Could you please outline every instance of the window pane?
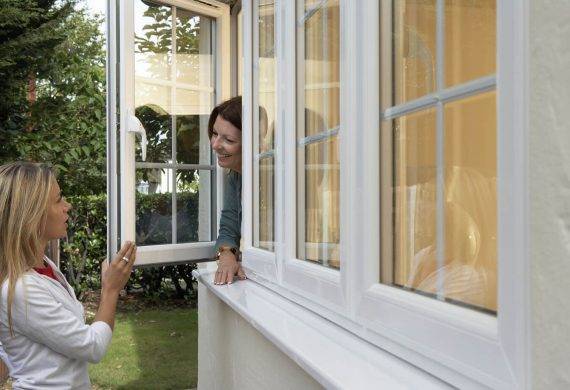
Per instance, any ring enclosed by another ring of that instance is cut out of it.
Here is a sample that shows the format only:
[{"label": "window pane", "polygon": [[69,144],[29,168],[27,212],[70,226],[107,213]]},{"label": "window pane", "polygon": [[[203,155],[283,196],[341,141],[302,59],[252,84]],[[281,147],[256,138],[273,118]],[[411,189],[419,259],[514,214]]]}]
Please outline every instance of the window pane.
[{"label": "window pane", "polygon": [[275,9],[273,0],[259,0],[256,5],[258,17],[256,25],[258,44],[255,61],[257,62],[257,102],[259,110],[254,137],[254,215],[253,246],[270,251],[274,251],[274,141],[275,119],[275,30]]},{"label": "window pane", "polygon": [[298,183],[298,239],[297,258],[317,262],[323,265],[335,268],[340,268],[340,259],[339,246],[340,240],[339,207],[340,185],[340,165],[338,153],[338,137],[334,136],[324,141],[310,144],[298,150]]},{"label": "window pane", "polygon": [[[490,310],[496,312],[497,244],[497,198],[496,189],[497,169],[496,92],[490,92],[445,105],[445,231],[445,266],[437,272],[444,281],[444,293],[446,298]],[[430,280],[425,280],[421,283],[427,284]]]},{"label": "window pane", "polygon": [[274,215],[275,211],[274,206],[274,161],[273,157],[259,159],[259,175],[258,200],[258,217],[255,222],[257,228],[254,235],[254,246],[271,251],[274,251]]},{"label": "window pane", "polygon": [[173,171],[170,169],[136,169],[136,244],[142,246],[160,244],[170,244],[172,240],[172,177]]},{"label": "window pane", "polygon": [[297,165],[297,258],[312,261],[332,268],[340,268],[340,228],[339,224],[340,168],[338,137],[340,122],[340,17],[339,0],[322,1],[316,0],[307,1],[297,0],[297,51],[298,55],[297,72],[298,85],[297,96],[297,138],[298,142]]},{"label": "window pane", "polygon": [[259,71],[258,78],[258,100],[260,108],[259,121],[259,152],[264,152],[274,148],[273,134],[275,125],[275,66],[274,19],[274,0],[259,0],[259,17],[258,21],[259,35],[259,50],[258,67]]},{"label": "window pane", "polygon": [[452,86],[485,76],[491,75],[496,72],[496,0],[445,0],[445,80],[446,86]]},{"label": "window pane", "polygon": [[381,42],[381,48],[384,60],[382,62],[382,81],[385,86],[393,86],[389,98],[383,98],[382,108],[398,105],[421,97],[435,91],[436,87],[436,0],[397,0],[392,2],[382,2],[382,17],[383,31]]},{"label": "window pane", "polygon": [[[425,257],[434,258],[436,250],[436,119],[435,110],[427,110],[398,118],[392,121],[390,126],[385,126],[385,131],[390,131],[393,138],[393,189],[385,191],[385,196],[393,195],[393,225],[388,231],[384,231],[382,243],[392,248],[393,267],[383,267],[382,282],[418,290],[422,288],[414,280],[418,266]],[[385,214],[384,219],[390,216]]]},{"label": "window pane", "polygon": [[298,44],[300,60],[299,69],[300,94],[302,90],[305,94],[299,99],[300,105],[307,112],[305,116],[304,135],[299,134],[299,136],[307,136],[338,127],[340,123],[339,90],[340,86],[339,40],[339,2],[331,0],[326,2],[318,1],[298,1],[299,18],[304,21],[303,26],[298,33]]},{"label": "window pane", "polygon": [[213,22],[210,18],[204,17],[179,8],[177,8],[176,27],[176,53],[175,57],[176,75],[177,82],[201,86],[214,87],[213,56],[213,41],[212,43]]},{"label": "window pane", "polygon": [[176,135],[177,163],[184,164],[192,164],[211,165],[211,158],[210,145],[207,130],[209,115],[187,115],[176,117]]},{"label": "window pane", "polygon": [[212,210],[211,206],[212,202],[212,175],[210,170],[179,170],[177,173],[177,186],[176,190],[177,210],[177,243],[211,241],[212,228],[211,224]]},{"label": "window pane", "polygon": [[170,79],[172,56],[172,12],[171,7],[153,4],[147,1],[139,0],[135,0],[134,7],[135,55],[135,74],[140,77],[158,80],[166,80]]},{"label": "window pane", "polygon": [[[136,105],[135,114],[142,124],[145,129],[147,137],[147,151],[146,162],[165,163],[172,161],[172,117],[159,105],[153,104]],[[141,152],[141,144],[137,137],[136,148],[136,161],[142,161]],[[141,90],[145,90],[144,86],[149,84],[141,83],[135,84],[136,97]]]}]

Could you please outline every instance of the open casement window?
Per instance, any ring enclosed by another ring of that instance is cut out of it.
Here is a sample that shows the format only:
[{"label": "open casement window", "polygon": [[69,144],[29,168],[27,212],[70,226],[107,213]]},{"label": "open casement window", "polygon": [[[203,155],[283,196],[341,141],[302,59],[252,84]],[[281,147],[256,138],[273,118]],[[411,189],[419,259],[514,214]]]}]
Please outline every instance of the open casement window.
[{"label": "open casement window", "polygon": [[214,241],[217,235],[217,220],[222,181],[211,152],[207,129],[209,114],[215,105],[229,97],[229,56],[222,53],[229,53],[229,6],[213,1],[168,1],[124,0],[118,4],[120,76],[118,81],[120,117],[119,169],[120,177],[120,242],[135,241],[138,247],[138,264],[168,263],[212,258]]}]

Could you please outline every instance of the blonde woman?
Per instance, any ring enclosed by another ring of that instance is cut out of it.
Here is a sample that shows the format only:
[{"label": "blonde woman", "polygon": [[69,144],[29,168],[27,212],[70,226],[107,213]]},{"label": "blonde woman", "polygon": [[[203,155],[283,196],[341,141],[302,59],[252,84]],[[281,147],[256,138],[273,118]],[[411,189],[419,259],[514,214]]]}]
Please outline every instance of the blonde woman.
[{"label": "blonde woman", "polygon": [[14,389],[89,389],[88,362],[95,363],[102,359],[110,342],[114,325],[115,311],[119,293],[127,281],[136,258],[136,247],[131,243],[124,245],[109,266],[103,266],[101,298],[98,311],[92,324],[85,324],[82,305],[76,298],[73,290],[55,264],[44,255],[46,246],[50,240],[66,236],[68,215],[71,205],[63,198],[54,174],[47,165],[20,162],[0,166],[0,340],[2,346],[0,355],[10,370]]}]

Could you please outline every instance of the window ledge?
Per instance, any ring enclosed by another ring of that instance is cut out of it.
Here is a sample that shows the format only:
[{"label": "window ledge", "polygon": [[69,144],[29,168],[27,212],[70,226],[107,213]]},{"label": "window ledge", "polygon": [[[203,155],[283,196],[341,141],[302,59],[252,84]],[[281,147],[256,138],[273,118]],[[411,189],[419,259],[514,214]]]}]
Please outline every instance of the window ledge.
[{"label": "window ledge", "polygon": [[327,388],[369,388],[372,384],[376,388],[398,389],[403,388],[435,389],[448,388],[449,386],[425,372],[373,345],[311,311],[291,301],[251,280],[241,281],[221,286],[213,284],[213,272],[208,269],[200,269],[193,272],[196,278],[230,307],[239,314],[278,348],[323,386]]}]

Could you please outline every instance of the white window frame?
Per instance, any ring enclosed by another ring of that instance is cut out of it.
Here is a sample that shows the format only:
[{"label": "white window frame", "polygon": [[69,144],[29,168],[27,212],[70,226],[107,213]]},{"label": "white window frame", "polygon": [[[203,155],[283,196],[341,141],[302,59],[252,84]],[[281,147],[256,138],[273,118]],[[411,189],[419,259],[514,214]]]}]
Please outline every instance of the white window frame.
[{"label": "white window frame", "polygon": [[[158,0],[157,3],[179,7],[212,18],[216,21],[215,48],[216,57],[215,72],[215,80],[216,104],[230,98],[230,56],[219,53],[230,53],[230,14],[228,5],[214,0]],[[111,0],[111,9],[118,9],[118,42],[120,56],[119,83],[118,81],[120,118],[128,118],[128,113],[134,113],[134,87],[135,83],[134,66],[134,11],[133,0],[125,0],[121,1]],[[119,122],[120,130],[120,148],[119,157],[120,189],[119,210],[114,210],[115,224],[120,217],[120,242],[135,241],[135,134],[128,131],[127,120]],[[147,265],[206,259],[213,257],[214,240],[206,242],[139,246],[137,253],[137,265]],[[221,212],[223,183],[223,171],[218,167],[212,172],[215,179],[216,204],[211,206],[216,208],[218,221]],[[111,19],[117,15],[110,14]],[[115,235],[119,229],[114,229]]]},{"label": "white window frame", "polygon": [[[330,313],[344,313],[346,308],[346,281],[344,276],[342,259],[346,249],[342,244],[347,241],[344,236],[349,230],[344,228],[343,215],[341,211],[341,270],[331,269],[296,258],[297,235],[296,216],[294,212],[285,213],[284,210],[296,210],[296,192],[297,184],[296,169],[283,169],[297,166],[296,155],[297,145],[296,132],[289,131],[297,126],[296,91],[291,85],[297,85],[296,71],[297,33],[296,1],[283,1],[275,0],[275,24],[277,76],[275,143],[275,249],[274,253],[253,247],[253,196],[251,191],[242,191],[243,213],[242,237],[244,241],[243,260],[252,278],[271,283],[285,295],[291,294],[296,299],[311,307],[316,301],[316,308],[325,308]],[[256,101],[254,97],[257,85],[255,81],[258,72],[253,63],[254,57],[253,45],[258,43],[252,27],[257,23],[254,2],[244,2],[242,10],[244,27],[244,69],[253,69],[253,72],[244,74],[244,116],[243,129],[252,129],[254,124]],[[244,188],[253,188],[253,146],[252,134],[248,131],[243,131],[243,178]],[[338,134],[340,144],[341,174],[340,190],[342,194],[346,184],[344,170],[349,168],[350,156],[346,155],[349,149],[343,146],[343,133],[341,129]],[[341,51],[347,46],[342,42],[344,38],[341,32],[340,78],[341,85],[347,72]],[[346,22],[344,16],[344,5],[340,4],[340,32]],[[341,115],[340,129],[345,126],[345,118]],[[348,103],[341,98],[341,107]],[[285,36],[293,39],[278,39]],[[341,195],[341,202],[347,199]],[[347,209],[341,205],[341,210]]]},{"label": "white window frame", "polygon": [[[346,329],[457,387],[530,388],[530,322],[528,232],[529,225],[527,167],[528,125],[527,110],[528,104],[528,0],[497,1],[497,69],[496,78],[498,115],[497,119],[498,277],[498,313],[496,317],[392,287],[380,284],[378,279],[380,263],[380,171],[380,93],[376,85],[380,85],[379,39],[361,37],[379,37],[380,28],[378,0],[341,0],[341,130],[339,134],[341,167],[341,271],[334,271],[296,259],[295,193],[296,183],[295,131],[283,131],[296,128],[295,82],[295,7],[292,1],[276,0],[277,20],[278,108],[279,115],[275,140],[279,158],[276,173],[276,225],[277,229],[276,277],[257,279],[262,284],[333,321]],[[252,78],[245,77],[244,109],[251,124],[253,101]],[[252,231],[252,202],[244,191],[244,229],[246,233]],[[244,5],[244,44],[252,44],[251,9]],[[255,280],[257,267],[254,252],[245,250],[244,265],[252,270]],[[244,149],[244,161],[251,165],[251,145],[249,141]],[[244,53],[247,69],[251,69],[251,49]],[[245,174],[244,187],[252,183],[252,175]],[[443,0],[438,0],[438,7],[443,7]]]},{"label": "white window frame", "polygon": [[[281,246],[278,244],[281,231],[277,216],[278,210],[283,210],[279,205],[282,200],[280,196],[282,192],[277,167],[282,165],[281,155],[278,151],[278,139],[283,130],[280,120],[276,118],[274,139],[274,197],[274,252],[269,251],[253,246],[253,235],[255,208],[254,196],[253,191],[257,191],[255,185],[255,175],[254,170],[258,164],[254,164],[254,143],[258,141],[253,138],[255,131],[242,131],[242,172],[243,188],[249,188],[251,191],[242,191],[242,238],[244,265],[254,272],[257,277],[272,281],[277,281],[277,273],[276,254]],[[257,63],[259,42],[257,33],[258,13],[258,0],[242,2],[243,36],[251,38],[245,39],[243,45],[244,61],[243,59],[244,69],[251,69],[251,72],[243,72],[243,118],[242,129],[258,129],[259,124],[257,111],[258,101],[256,96],[258,88],[259,68]],[[279,73],[279,47],[275,46],[276,77]],[[276,6],[274,24],[276,38],[280,16]],[[278,108],[279,94],[276,87],[276,95],[275,104]]]}]

